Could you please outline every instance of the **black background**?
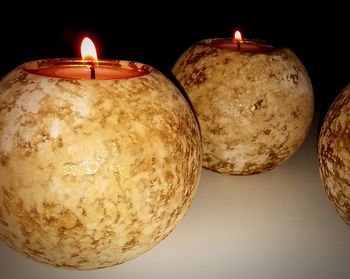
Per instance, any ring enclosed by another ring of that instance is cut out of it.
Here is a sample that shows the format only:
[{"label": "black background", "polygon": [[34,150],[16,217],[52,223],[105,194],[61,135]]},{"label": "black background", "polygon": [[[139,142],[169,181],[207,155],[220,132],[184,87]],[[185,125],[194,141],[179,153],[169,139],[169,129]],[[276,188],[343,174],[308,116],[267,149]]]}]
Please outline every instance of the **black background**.
[{"label": "black background", "polygon": [[1,77],[17,66],[27,61],[46,58],[67,57],[79,57],[80,43],[83,36],[88,35],[94,40],[98,48],[99,58],[132,60],[149,64],[171,77],[171,69],[179,56],[192,44],[201,39],[220,37],[230,37],[234,28],[240,28],[246,38],[266,40],[273,44],[288,47],[296,53],[308,71],[313,84],[316,104],[321,110],[321,117],[334,99],[349,82],[348,66],[350,62],[350,12],[348,16],[346,5],[340,6],[333,2],[326,5],[316,4],[311,8],[306,8],[307,3],[289,2],[280,2],[274,5],[263,2],[258,5],[253,2],[235,3],[217,1],[211,2],[171,2],[165,1],[161,3],[147,2],[109,2],[97,1],[91,3],[80,3],[73,7],[71,3],[55,2],[43,4],[18,3],[2,8],[0,20],[1,30],[1,58],[0,73]]}]

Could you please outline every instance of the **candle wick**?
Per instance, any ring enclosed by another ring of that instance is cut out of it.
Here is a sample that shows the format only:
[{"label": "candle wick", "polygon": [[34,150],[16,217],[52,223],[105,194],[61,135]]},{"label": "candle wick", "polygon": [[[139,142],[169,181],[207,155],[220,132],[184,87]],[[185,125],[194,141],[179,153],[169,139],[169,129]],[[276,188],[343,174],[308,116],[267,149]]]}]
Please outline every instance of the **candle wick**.
[{"label": "candle wick", "polygon": [[239,52],[241,48],[241,41],[238,39],[234,39],[233,41],[235,45],[236,43],[236,47]]},{"label": "candle wick", "polygon": [[95,63],[91,62],[90,67],[90,77],[91,79],[95,79],[96,77],[94,64]]}]

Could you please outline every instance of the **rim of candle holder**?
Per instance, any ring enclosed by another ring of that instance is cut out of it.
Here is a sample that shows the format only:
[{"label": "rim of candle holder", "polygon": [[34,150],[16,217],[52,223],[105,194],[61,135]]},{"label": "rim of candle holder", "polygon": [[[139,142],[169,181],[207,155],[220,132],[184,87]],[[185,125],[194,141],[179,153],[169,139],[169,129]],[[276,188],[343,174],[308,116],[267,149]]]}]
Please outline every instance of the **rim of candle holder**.
[{"label": "rim of candle holder", "polygon": [[51,58],[47,59],[41,59],[27,62],[19,66],[19,68],[27,72],[34,74],[36,70],[39,70],[53,66],[70,66],[74,67],[89,66],[92,64],[96,67],[111,68],[120,68],[137,71],[141,73],[139,77],[150,74],[154,69],[153,67],[143,63],[133,61],[123,60],[117,60],[105,59],[96,61],[92,61],[80,59],[68,58]]},{"label": "rim of candle holder", "polygon": [[[268,41],[256,39],[252,39],[246,38],[242,39],[239,43],[235,42],[233,38],[213,38],[209,39],[205,39],[198,42],[199,44],[211,47],[215,47],[221,49],[231,49],[235,50],[234,45],[240,44],[244,44],[254,46],[260,46],[263,48],[260,50],[252,51],[254,54],[254,52],[259,53],[264,53],[276,50],[276,47],[272,46]],[[218,46],[222,44],[232,45],[232,47],[220,47]]]}]

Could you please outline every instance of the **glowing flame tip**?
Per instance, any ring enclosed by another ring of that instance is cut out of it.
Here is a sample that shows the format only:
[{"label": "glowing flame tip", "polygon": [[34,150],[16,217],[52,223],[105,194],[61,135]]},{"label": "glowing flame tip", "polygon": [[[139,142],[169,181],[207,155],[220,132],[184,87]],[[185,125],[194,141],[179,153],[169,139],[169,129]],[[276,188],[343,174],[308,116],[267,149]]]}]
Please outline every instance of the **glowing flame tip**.
[{"label": "glowing flame tip", "polygon": [[235,30],[234,33],[234,37],[233,35],[234,42],[239,43],[241,43],[243,39],[242,40],[242,35],[240,31],[239,30]]},{"label": "glowing flame tip", "polygon": [[98,60],[97,55],[96,49],[93,42],[89,37],[85,37],[82,41],[81,46],[81,51],[82,59],[85,60],[91,60],[96,61]]}]

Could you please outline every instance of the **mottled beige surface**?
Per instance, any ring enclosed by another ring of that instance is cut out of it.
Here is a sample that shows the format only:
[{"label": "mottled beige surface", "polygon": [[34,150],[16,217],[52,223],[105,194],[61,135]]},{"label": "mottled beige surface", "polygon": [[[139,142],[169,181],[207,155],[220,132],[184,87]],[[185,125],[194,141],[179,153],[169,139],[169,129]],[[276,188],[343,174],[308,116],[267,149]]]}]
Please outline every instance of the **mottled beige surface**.
[{"label": "mottled beige surface", "polygon": [[192,46],[179,58],[172,71],[188,95],[192,103],[200,124],[203,140],[204,157],[203,167],[220,173],[235,174],[253,174],[268,170],[283,162],[297,150],[307,135],[313,117],[313,95],[312,86],[307,73],[299,59],[288,48],[277,49],[264,53],[257,54],[237,52],[230,49],[220,49],[207,45],[210,40],[197,43]]},{"label": "mottled beige surface", "polygon": [[319,137],[318,150],[318,157],[320,173],[322,181],[325,187],[325,191],[342,218],[350,225],[350,86],[347,86],[344,91],[340,94],[329,109],[323,123]]},{"label": "mottled beige surface", "polygon": [[[39,76],[17,68],[0,81],[0,237],[11,247],[36,261],[60,267],[85,269],[98,268],[122,263],[148,250],[165,238],[185,214],[195,193],[199,180],[201,168],[201,144],[199,130],[193,114],[184,99],[174,85],[155,69],[145,76],[118,80],[66,80]],[[37,67],[35,62],[21,67]]]}]

